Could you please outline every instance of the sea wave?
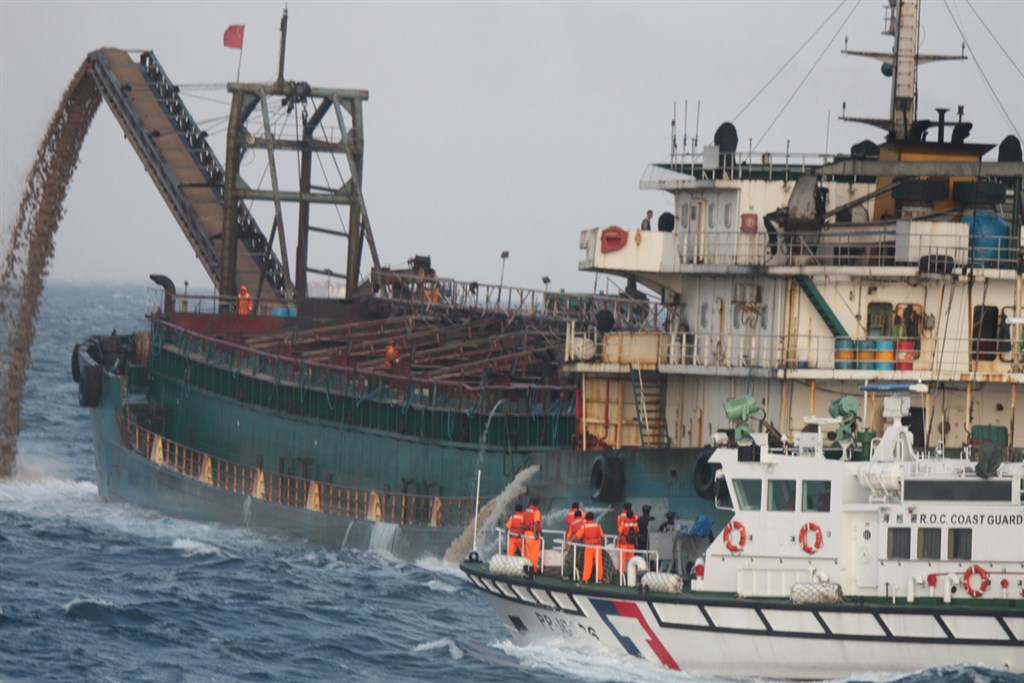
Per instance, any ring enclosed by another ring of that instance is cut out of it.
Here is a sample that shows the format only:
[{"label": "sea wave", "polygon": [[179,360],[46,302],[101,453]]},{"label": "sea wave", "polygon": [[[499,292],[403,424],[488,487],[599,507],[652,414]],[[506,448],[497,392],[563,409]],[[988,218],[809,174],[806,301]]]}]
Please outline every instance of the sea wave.
[{"label": "sea wave", "polygon": [[444,638],[436,640],[418,644],[412,648],[412,652],[421,652],[447,648],[451,659],[457,661],[463,658],[464,654],[454,640],[450,638]]}]

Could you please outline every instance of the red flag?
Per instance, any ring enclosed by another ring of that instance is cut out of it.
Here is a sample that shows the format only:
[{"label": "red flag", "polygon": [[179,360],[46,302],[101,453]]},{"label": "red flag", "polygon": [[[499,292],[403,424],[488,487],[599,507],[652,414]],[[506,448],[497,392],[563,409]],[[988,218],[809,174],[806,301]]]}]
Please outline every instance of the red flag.
[{"label": "red flag", "polygon": [[223,46],[241,50],[243,45],[245,24],[241,25],[231,25],[225,30],[223,38]]}]

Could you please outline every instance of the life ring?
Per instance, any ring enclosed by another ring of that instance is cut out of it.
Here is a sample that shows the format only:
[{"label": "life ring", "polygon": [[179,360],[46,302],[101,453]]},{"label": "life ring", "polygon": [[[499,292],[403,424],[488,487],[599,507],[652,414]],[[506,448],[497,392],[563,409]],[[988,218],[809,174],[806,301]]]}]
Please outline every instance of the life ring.
[{"label": "life ring", "polygon": [[[723,539],[728,550],[734,553],[739,552],[744,547],[747,540],[747,532],[744,526],[738,520],[731,520],[726,526],[723,532]],[[735,544],[732,539],[732,532],[736,530],[739,534],[739,540]]]},{"label": "life ring", "polygon": [[591,486],[591,496],[593,500],[609,503],[618,501],[621,497],[624,484],[624,471],[622,459],[607,454],[603,454],[595,458],[592,466],[590,482]]},{"label": "life ring", "polygon": [[[971,597],[978,597],[987,591],[989,584],[989,574],[979,565],[973,565],[966,570],[963,578],[964,588]],[[976,588],[972,585],[971,580],[976,574],[980,577],[980,585]]]},{"label": "life ring", "polygon": [[[822,548],[824,537],[821,529],[815,522],[807,522],[801,529],[799,535],[799,540],[804,552],[808,554],[814,554]],[[814,533],[814,540],[813,544],[809,542],[808,535],[809,531]]]},{"label": "life ring", "polygon": [[693,476],[693,484],[696,494],[702,498],[710,500],[714,498],[715,494],[715,473],[721,467],[718,465],[713,465],[708,461],[714,450],[712,446],[705,446],[695,464]]}]

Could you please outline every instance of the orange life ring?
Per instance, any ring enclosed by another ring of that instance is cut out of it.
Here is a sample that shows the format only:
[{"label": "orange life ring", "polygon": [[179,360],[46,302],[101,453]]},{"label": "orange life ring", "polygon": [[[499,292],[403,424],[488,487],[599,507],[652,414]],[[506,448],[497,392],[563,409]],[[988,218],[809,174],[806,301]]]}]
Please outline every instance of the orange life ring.
[{"label": "orange life ring", "polygon": [[[801,529],[799,535],[799,540],[804,552],[808,554],[814,554],[822,548],[824,536],[821,529],[815,522],[807,522]],[[813,544],[808,542],[808,532],[814,532],[814,540]]]},{"label": "orange life ring", "polygon": [[[978,597],[987,591],[989,584],[989,574],[979,565],[973,565],[967,569],[964,575],[963,581],[965,589],[971,597]],[[977,589],[973,587],[971,581],[974,575],[980,576],[980,584]]]},{"label": "orange life ring", "polygon": [[[723,533],[723,538],[726,546],[729,551],[734,553],[738,552],[744,547],[747,540],[747,532],[744,526],[739,522],[735,520],[731,520],[726,526]],[[737,543],[732,542],[732,531],[739,531],[739,539]]]}]

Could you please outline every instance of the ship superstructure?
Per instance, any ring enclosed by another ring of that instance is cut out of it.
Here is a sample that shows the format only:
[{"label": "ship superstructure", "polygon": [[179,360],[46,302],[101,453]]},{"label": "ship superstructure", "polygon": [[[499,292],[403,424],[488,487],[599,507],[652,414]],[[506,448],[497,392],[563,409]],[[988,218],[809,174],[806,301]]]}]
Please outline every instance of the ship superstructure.
[{"label": "ship superstructure", "polygon": [[[907,419],[917,448],[941,446],[951,453],[987,442],[1010,450],[1017,458],[1024,443],[1024,407],[1017,400],[1024,377],[1021,235],[1023,167],[1019,140],[1010,135],[996,147],[967,141],[972,124],[939,109],[937,120],[925,120],[916,111],[916,65],[941,58],[917,53],[918,2],[896,2],[891,7],[892,54],[855,53],[881,58],[894,78],[890,117],[879,120],[858,120],[885,128],[886,141],[855,144],[848,155],[752,154],[737,151],[737,130],[726,122],[717,131],[714,145],[648,167],[640,187],[671,193],[674,211],[661,217],[657,231],[598,228],[582,232],[580,268],[627,277],[657,294],[666,310],[658,328],[641,331],[619,328],[589,337],[604,346],[604,355],[571,354],[572,369],[581,374],[588,409],[583,417],[590,439],[620,445],[629,437],[609,415],[618,395],[630,395],[639,368],[664,396],[665,438],[680,447],[700,448],[716,433],[743,427],[749,418],[763,418],[780,439],[802,429],[801,415],[819,414],[842,396],[860,396],[859,386],[867,381],[922,381],[933,389],[924,405],[913,407]],[[869,391],[852,437],[867,443],[882,429],[882,403]],[[719,406],[746,394],[757,398],[745,413],[725,416]]]}]

